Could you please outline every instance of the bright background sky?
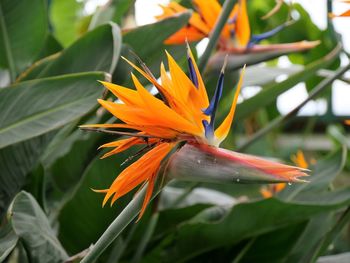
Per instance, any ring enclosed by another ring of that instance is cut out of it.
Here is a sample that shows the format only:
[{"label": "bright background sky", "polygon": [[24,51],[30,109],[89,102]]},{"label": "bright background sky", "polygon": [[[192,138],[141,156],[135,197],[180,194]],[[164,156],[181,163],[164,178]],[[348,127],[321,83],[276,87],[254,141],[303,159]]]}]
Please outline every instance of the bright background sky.
[{"label": "bright background sky", "polygon": [[[336,115],[350,115],[350,85],[338,80],[333,83],[333,92],[332,96],[333,112]],[[170,0],[136,0],[135,7],[137,25],[149,24],[155,21],[154,16],[162,12],[158,5],[168,3]],[[281,114],[285,114],[291,110],[308,96],[304,82],[300,83],[277,98],[277,106]],[[321,29],[325,29],[327,23],[326,0],[294,0],[294,2],[300,3],[309,13],[314,23]],[[333,21],[337,32],[341,34],[344,42],[345,49],[350,53],[350,18],[338,18]],[[308,102],[300,112],[299,115],[323,115],[327,110],[327,102],[323,99]],[[93,12],[96,7],[107,2],[109,0],[89,0],[86,6],[87,13]],[[333,5],[334,13],[339,14],[350,8],[350,5],[335,0]],[[259,87],[245,87],[242,92],[244,99],[252,96],[259,91]],[[279,67],[289,67],[290,63],[286,56],[279,59]],[[197,47],[199,54],[203,51],[206,45],[207,41],[203,40]],[[342,64],[346,63],[349,60],[344,56]]]}]

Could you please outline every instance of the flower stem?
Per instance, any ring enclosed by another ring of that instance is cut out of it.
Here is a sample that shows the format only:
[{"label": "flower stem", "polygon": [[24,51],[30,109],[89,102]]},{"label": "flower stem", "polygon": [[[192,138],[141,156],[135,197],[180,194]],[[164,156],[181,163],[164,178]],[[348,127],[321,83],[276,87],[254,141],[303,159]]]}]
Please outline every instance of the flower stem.
[{"label": "flower stem", "polygon": [[139,192],[133,199],[118,216],[110,225],[107,229],[97,241],[91,250],[81,262],[82,263],[94,263],[103,252],[121,233],[132,221],[136,217],[140,211],[143,201],[147,187],[143,187]]},{"label": "flower stem", "polygon": [[210,37],[209,42],[203,54],[200,58],[199,61],[199,65],[198,65],[200,72],[203,72],[207,64],[212,51],[216,45],[220,36],[222,30],[227,22],[227,21],[232,10],[237,1],[238,0],[226,0],[223,5],[222,10]]}]

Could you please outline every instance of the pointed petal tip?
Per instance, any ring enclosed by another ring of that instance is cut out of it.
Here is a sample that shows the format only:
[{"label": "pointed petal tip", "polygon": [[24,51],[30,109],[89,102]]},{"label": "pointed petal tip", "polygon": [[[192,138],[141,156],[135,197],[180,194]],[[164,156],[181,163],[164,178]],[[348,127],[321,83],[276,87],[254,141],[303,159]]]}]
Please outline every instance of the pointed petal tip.
[{"label": "pointed petal tip", "polygon": [[226,54],[224,58],[224,62],[220,72],[222,74],[224,74],[228,61],[228,54]]},{"label": "pointed petal tip", "polygon": [[110,82],[99,80],[96,81],[100,83],[103,85],[108,84]]},{"label": "pointed petal tip", "polygon": [[300,179],[297,177],[294,178],[287,183],[310,183],[310,181],[306,180]]}]

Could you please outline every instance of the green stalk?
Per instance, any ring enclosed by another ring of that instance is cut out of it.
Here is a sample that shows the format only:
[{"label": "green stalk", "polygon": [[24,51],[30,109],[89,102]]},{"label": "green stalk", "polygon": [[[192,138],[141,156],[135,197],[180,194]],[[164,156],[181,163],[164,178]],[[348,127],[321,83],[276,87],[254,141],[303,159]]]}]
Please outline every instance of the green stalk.
[{"label": "green stalk", "polygon": [[348,64],[348,65],[344,67],[337,70],[334,75],[329,77],[325,79],[314,88],[310,93],[308,97],[292,110],[290,112],[283,116],[282,115],[273,120],[269,125],[263,128],[256,133],[245,143],[241,146],[240,145],[240,150],[244,150],[245,149],[269,132],[296,115],[302,107],[306,105],[308,102],[316,97],[322,92],[331,84],[348,70],[350,69],[350,64]]},{"label": "green stalk", "polygon": [[154,233],[156,226],[158,222],[159,214],[157,211],[153,213],[148,224],[144,234],[142,238],[134,256],[131,261],[131,262],[135,263],[140,262],[143,255],[146,249],[147,245],[151,239],[151,238]]},{"label": "green stalk", "polygon": [[230,14],[233,8],[237,1],[238,0],[226,0],[223,5],[222,10],[213,30],[209,40],[209,42],[203,54],[199,60],[199,65],[198,65],[200,73],[201,72],[203,72],[207,64],[212,51],[216,45],[220,36],[221,32],[228,20]]},{"label": "green stalk", "polygon": [[[116,218],[97,241],[88,254],[83,259],[80,263],[91,263],[95,262],[98,258],[104,251],[121,233],[134,219],[139,213],[142,206],[143,200],[146,192],[147,186],[144,186],[137,194],[134,198],[124,209]],[[159,190],[155,195],[159,194],[160,188]]]}]

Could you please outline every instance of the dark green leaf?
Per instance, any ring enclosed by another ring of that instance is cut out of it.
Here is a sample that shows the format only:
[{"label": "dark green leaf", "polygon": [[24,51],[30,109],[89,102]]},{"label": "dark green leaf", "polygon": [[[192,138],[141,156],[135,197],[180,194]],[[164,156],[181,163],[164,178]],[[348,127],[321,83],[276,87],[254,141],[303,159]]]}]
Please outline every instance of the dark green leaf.
[{"label": "dark green leaf", "polygon": [[39,78],[66,74],[90,71],[103,71],[111,74],[116,66],[119,57],[121,46],[121,37],[119,28],[115,23],[110,23],[101,26],[89,32],[75,42],[61,53],[57,59],[44,68],[38,76]]},{"label": "dark green leaf", "polygon": [[284,191],[280,193],[279,197],[285,200],[291,200],[294,198],[302,199],[303,194],[324,192],[329,190],[329,186],[335,178],[343,169],[346,161],[347,155],[347,151],[345,147],[343,147],[331,154],[326,158],[317,162],[317,163],[314,167],[310,167],[312,170],[312,174],[308,179],[310,183],[295,185],[287,187]]},{"label": "dark green leaf", "polygon": [[2,114],[0,118],[0,148],[43,134],[49,131],[53,130],[81,117],[93,108],[96,103],[96,99],[101,96],[102,90],[97,80],[105,80],[106,77],[104,73],[85,73],[68,75],[43,79],[38,79],[20,83],[10,87],[0,90],[0,110]]},{"label": "dark green leaf", "polygon": [[12,251],[15,247],[17,243],[18,239],[17,235],[16,235],[12,229],[10,224],[6,224],[6,225],[1,227],[0,230],[0,262],[4,262],[4,261],[7,257]]},{"label": "dark green leaf", "polygon": [[[59,215],[60,228],[59,233],[59,237],[66,249],[71,253],[76,253],[86,248],[92,243],[94,243],[123,208],[130,197],[123,198],[115,203],[113,207],[108,206],[102,207],[103,194],[95,193],[90,189],[104,189],[108,188],[115,178],[125,167],[120,165],[129,155],[130,152],[126,152],[101,160],[98,155],[92,162],[87,165],[81,180],[74,192],[70,195],[70,199],[64,205]],[[75,238],[79,235],[79,239]]]},{"label": "dark green leaf", "polygon": [[296,242],[293,243],[294,247],[290,252],[285,254],[285,263],[292,263],[297,261],[300,262],[308,262],[307,259],[310,255],[314,248],[325,234],[326,234],[330,227],[333,221],[332,214],[322,214],[322,215],[312,218],[308,223],[305,229]]},{"label": "dark green leaf", "polygon": [[134,51],[139,56],[143,59],[147,59],[153,52],[159,53],[160,49],[163,45],[164,40],[184,26],[188,21],[190,17],[191,13],[189,12],[185,12],[175,17],[171,17],[157,22],[152,24],[141,26],[134,29],[130,29],[123,33],[123,42],[131,46]]},{"label": "dark green leaf", "polygon": [[13,198],[24,185],[27,179],[27,175],[35,166],[40,156],[52,137],[53,133],[49,133],[23,142],[8,146],[0,150],[0,171],[1,169],[0,178],[0,218],[3,218],[9,204]]},{"label": "dark green leaf", "polygon": [[170,258],[174,261],[179,262],[183,262],[190,259],[197,254],[223,246],[233,245],[242,240],[261,234],[292,224],[304,221],[320,213],[334,210],[342,206],[347,205],[350,201],[350,189],[344,189],[343,191],[335,192],[331,196],[326,194],[322,196],[318,194],[318,200],[313,199],[313,201],[300,203],[284,203],[275,199],[269,199],[255,202],[243,203],[235,206],[218,217],[218,211],[211,209],[205,210],[186,223],[182,223],[180,227],[165,238],[162,241],[155,249],[155,251],[160,249],[167,252],[156,255],[150,253],[149,257],[158,257],[159,261],[168,262]]},{"label": "dark green leaf", "polygon": [[39,54],[46,40],[48,33],[48,23],[46,5],[44,0],[23,1],[19,0],[0,0],[0,67],[9,69],[11,74],[11,79],[14,80],[17,75],[30,65]]}]

